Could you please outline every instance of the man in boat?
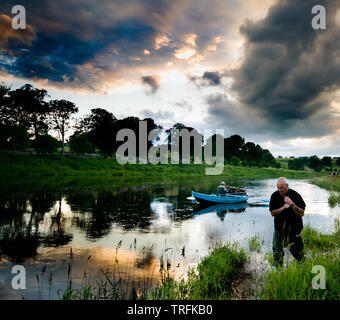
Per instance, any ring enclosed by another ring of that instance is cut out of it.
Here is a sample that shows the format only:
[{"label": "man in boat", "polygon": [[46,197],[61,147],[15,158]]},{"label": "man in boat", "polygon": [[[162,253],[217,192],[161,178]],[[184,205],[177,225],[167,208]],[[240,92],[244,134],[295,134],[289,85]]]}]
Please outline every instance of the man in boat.
[{"label": "man in boat", "polygon": [[277,190],[271,195],[269,207],[271,214],[274,218],[274,224],[273,249],[274,261],[277,266],[282,266],[284,254],[283,248],[285,245],[289,246],[289,250],[296,260],[300,261],[304,258],[303,247],[303,242],[300,234],[303,228],[302,216],[303,217],[306,205],[300,194],[294,190],[289,188],[287,178],[282,177],[277,180]]},{"label": "man in boat", "polygon": [[226,187],[225,182],[222,181],[220,186],[217,187],[217,194],[216,192],[217,196],[223,195],[221,196],[225,195],[225,194],[227,191]]}]

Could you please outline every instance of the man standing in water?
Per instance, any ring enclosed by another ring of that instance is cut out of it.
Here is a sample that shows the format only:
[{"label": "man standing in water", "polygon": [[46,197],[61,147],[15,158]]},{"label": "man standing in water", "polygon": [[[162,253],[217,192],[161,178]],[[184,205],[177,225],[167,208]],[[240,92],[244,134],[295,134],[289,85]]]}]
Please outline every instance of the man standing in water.
[{"label": "man standing in water", "polygon": [[289,244],[289,250],[294,257],[300,262],[303,258],[303,243],[300,234],[303,228],[302,215],[303,217],[306,205],[300,194],[294,190],[289,188],[287,178],[282,177],[277,180],[277,189],[271,196],[269,208],[272,216],[274,216],[274,225],[273,250],[274,260],[276,265],[282,266],[284,254],[283,247]]}]

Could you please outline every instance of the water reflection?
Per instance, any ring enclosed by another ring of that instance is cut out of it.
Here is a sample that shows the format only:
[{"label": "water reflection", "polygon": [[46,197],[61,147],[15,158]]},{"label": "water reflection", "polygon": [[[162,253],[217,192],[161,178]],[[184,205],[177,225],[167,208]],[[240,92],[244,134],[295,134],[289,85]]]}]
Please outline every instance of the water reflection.
[{"label": "water reflection", "polygon": [[238,204],[223,204],[208,206],[199,206],[195,208],[194,213],[196,215],[198,215],[210,213],[216,213],[219,218],[223,221],[226,214],[231,212],[238,213],[244,212],[249,205],[247,204],[249,203],[240,203]]},{"label": "water reflection", "polygon": [[[39,292],[34,273],[39,273],[43,266],[47,264],[47,272],[52,272],[54,280],[52,298],[58,298],[57,289],[66,289],[70,247],[72,247],[74,259],[72,272],[75,285],[82,283],[83,268],[89,256],[92,256],[87,267],[93,279],[104,275],[100,270],[115,272],[116,276],[124,276],[127,280],[125,291],[130,292],[131,287],[146,283],[151,286],[160,276],[159,269],[168,268],[178,278],[184,275],[187,268],[197,262],[199,258],[207,254],[211,245],[217,241],[238,241],[241,246],[247,247],[249,238],[257,234],[261,235],[264,250],[270,250],[273,228],[273,220],[267,207],[253,206],[246,204],[219,205],[203,208],[187,199],[192,189],[206,193],[215,192],[216,180],[198,181],[189,181],[178,183],[141,184],[123,187],[113,186],[110,190],[79,192],[19,194],[1,194],[0,199],[0,288],[3,293],[0,299],[20,297],[22,293],[26,299],[36,299]],[[323,232],[332,232],[335,217],[339,215],[339,207],[330,208],[327,201],[329,193],[302,180],[291,180],[291,187],[301,193],[307,204],[306,213],[303,220]],[[244,181],[242,186],[248,188],[248,194],[256,198],[269,199],[270,195],[275,189],[275,180],[262,180],[258,181]],[[29,278],[26,291],[19,293],[10,289],[11,273],[11,266],[18,263],[24,264]],[[45,299],[48,291],[46,283]]]}]

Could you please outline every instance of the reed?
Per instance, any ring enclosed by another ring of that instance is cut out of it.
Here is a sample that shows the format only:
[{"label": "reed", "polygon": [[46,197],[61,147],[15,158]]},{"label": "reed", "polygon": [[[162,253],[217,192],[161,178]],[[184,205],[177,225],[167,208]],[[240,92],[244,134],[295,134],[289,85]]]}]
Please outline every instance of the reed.
[{"label": "reed", "polygon": [[[304,243],[305,253],[305,257],[301,262],[293,261],[280,268],[271,268],[262,277],[257,279],[257,289],[254,294],[254,299],[275,300],[340,300],[340,279],[339,275],[340,265],[340,219],[335,219],[335,231],[331,234],[323,234],[307,225],[302,232],[302,238]],[[317,289],[313,288],[312,281],[316,275],[313,271],[314,266],[321,266],[325,269],[326,281],[326,289]],[[268,253],[267,258],[269,262],[272,262],[272,255]]]},{"label": "reed", "polygon": [[263,244],[263,240],[260,239],[260,235],[256,234],[258,235],[256,235],[249,239],[248,243],[249,251],[257,252],[260,253]]},{"label": "reed", "polygon": [[[283,268],[269,270],[259,282],[259,289],[257,290],[255,298],[265,300],[339,300],[340,296],[340,276],[339,278],[340,263],[339,252],[335,250],[324,254],[314,254],[306,259],[302,262],[298,262],[294,261]],[[325,268],[326,280],[326,289],[314,289],[312,284],[313,278],[317,275],[312,272],[314,266],[321,266]]]},{"label": "reed", "polygon": [[161,284],[152,291],[148,297],[149,299],[158,300],[193,300],[216,299],[229,299],[234,295],[233,288],[233,282],[238,278],[242,271],[247,258],[246,254],[244,250],[238,250],[235,245],[226,244],[224,245],[218,244],[213,249],[211,253],[200,261],[196,268],[190,268],[187,275],[187,280],[181,279],[180,281],[176,281],[166,272],[162,278]]}]

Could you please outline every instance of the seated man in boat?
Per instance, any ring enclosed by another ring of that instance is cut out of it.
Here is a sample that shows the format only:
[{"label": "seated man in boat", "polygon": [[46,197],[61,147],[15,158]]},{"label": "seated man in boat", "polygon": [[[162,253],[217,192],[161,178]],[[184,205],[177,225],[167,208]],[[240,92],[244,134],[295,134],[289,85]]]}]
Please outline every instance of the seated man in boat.
[{"label": "seated man in boat", "polygon": [[225,182],[222,181],[220,186],[217,187],[217,196],[223,195],[221,196],[225,195],[225,194],[227,191],[226,187]]},{"label": "seated man in boat", "polygon": [[302,218],[304,215],[306,205],[300,194],[294,190],[289,188],[287,178],[282,177],[277,180],[277,189],[271,196],[269,207],[271,214],[274,218],[274,225],[273,250],[275,265],[282,266],[284,254],[283,248],[285,245],[289,245],[289,250],[296,260],[300,261],[304,258],[302,238],[300,234],[303,228]]}]

